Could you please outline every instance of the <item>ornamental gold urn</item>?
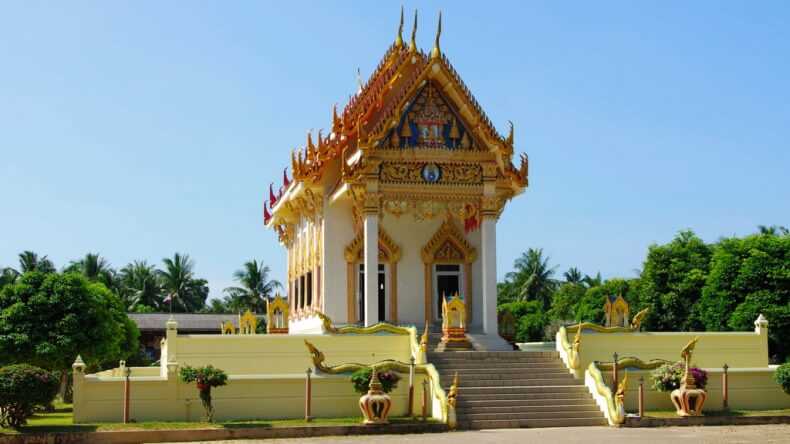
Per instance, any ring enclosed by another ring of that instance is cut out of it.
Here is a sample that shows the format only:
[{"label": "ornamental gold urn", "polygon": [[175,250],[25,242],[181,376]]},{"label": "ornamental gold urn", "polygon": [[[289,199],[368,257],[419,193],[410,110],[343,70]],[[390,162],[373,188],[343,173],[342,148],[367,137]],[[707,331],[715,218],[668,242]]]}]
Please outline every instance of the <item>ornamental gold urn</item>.
[{"label": "ornamental gold urn", "polygon": [[692,353],[699,337],[694,337],[684,348],[680,353],[685,365],[685,371],[680,388],[672,391],[670,395],[671,400],[675,406],[677,415],[682,417],[691,416],[700,416],[708,393],[703,389],[696,387],[696,381],[690,370]]},{"label": "ornamental gold urn", "polygon": [[391,407],[391,399],[382,389],[382,385],[378,377],[377,370],[373,368],[368,392],[360,398],[359,403],[364,419],[363,424],[369,425],[376,424],[388,424],[387,418]]}]

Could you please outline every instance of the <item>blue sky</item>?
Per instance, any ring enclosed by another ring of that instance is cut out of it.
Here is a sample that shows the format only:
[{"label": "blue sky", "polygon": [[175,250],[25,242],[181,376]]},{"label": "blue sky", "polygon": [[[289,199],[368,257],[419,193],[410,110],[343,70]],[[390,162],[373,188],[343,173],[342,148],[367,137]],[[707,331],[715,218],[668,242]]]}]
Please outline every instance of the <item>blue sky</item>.
[{"label": "blue sky", "polygon": [[[100,252],[117,268],[136,258],[155,263],[177,251],[192,255],[198,275],[210,281],[213,297],[232,282],[231,275],[246,259],[259,258],[271,264],[276,278],[283,278],[285,256],[273,233],[262,227],[261,203],[270,181],[279,177],[293,147],[304,142],[306,130],[329,127],[331,103],[343,104],[356,88],[356,67],[367,77],[394,37],[401,2],[151,2],[15,2],[0,4],[0,266],[16,264],[16,254],[27,248],[48,255],[60,266],[89,252]],[[570,266],[609,277],[634,275],[651,243],[668,242],[679,229],[691,228],[706,240],[751,233],[758,224],[790,224],[790,2],[701,1],[689,2],[517,2],[492,4],[455,2],[406,2],[407,17],[419,7],[418,44],[428,50],[432,45],[438,9],[443,11],[442,47],[499,130],[506,131],[508,118],[516,123],[516,149],[530,154],[530,188],[508,206],[499,224],[498,262],[501,276],[518,254],[530,247],[543,247],[561,273]]]}]

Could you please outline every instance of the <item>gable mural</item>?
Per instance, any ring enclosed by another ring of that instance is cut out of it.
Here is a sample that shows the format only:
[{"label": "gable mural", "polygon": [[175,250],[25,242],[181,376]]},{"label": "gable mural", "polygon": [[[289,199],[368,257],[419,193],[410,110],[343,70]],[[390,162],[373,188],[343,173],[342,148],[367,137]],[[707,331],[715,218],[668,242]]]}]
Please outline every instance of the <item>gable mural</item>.
[{"label": "gable mural", "polygon": [[432,82],[428,82],[422,89],[408,107],[401,118],[399,125],[391,130],[384,145],[390,148],[410,148],[414,147],[456,149],[476,149],[476,143],[449,104],[441,95]]}]

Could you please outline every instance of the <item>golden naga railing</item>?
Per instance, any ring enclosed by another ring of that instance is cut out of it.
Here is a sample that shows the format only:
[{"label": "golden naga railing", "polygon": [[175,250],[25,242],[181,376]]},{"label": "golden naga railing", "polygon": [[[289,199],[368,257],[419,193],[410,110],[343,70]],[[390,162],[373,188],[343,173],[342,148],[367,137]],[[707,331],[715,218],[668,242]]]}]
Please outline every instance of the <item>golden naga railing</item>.
[{"label": "golden naga railing", "polygon": [[[316,371],[332,375],[352,373],[363,368],[373,368],[380,372],[389,370],[404,374],[409,374],[411,364],[391,359],[379,361],[372,364],[351,363],[347,363],[331,366],[326,364],[326,358],[324,354],[308,341],[304,340],[305,344],[311,355],[312,361]],[[439,404],[441,408],[441,420],[445,422],[448,420],[448,409],[454,409],[454,405],[449,406],[447,396],[440,384],[440,377],[437,371],[433,364],[423,363],[414,365],[414,373],[425,374],[431,382],[432,388],[432,396]]]},{"label": "golden naga railing", "polygon": [[600,362],[594,361],[589,365],[585,374],[585,383],[591,391],[594,389],[593,395],[601,397],[606,409],[604,412],[610,425],[615,426],[619,426],[624,422],[625,418],[624,400],[627,387],[627,369],[651,370],[670,362],[662,359],[655,359],[646,362],[634,357],[626,357],[618,360],[616,365],[618,369],[625,369],[624,379],[618,383],[617,390],[613,395],[610,388],[605,383],[602,371],[609,371],[613,370],[615,364],[612,362]]}]

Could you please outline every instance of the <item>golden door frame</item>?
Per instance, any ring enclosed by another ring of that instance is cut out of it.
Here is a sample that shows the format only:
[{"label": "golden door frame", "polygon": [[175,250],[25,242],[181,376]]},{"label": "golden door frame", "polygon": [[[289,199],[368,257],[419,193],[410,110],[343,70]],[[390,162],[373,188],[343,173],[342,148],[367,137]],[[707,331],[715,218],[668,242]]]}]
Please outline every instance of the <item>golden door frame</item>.
[{"label": "golden door frame", "polygon": [[464,300],[466,307],[466,321],[471,324],[472,318],[473,295],[472,278],[472,265],[476,259],[477,255],[476,249],[470,245],[463,234],[456,226],[449,216],[422,249],[421,253],[424,265],[425,311],[426,323],[431,323],[433,318],[433,283],[434,265],[438,263],[455,264],[463,265],[464,275]]},{"label": "golden door frame", "polygon": [[[397,268],[401,255],[400,247],[396,244],[384,229],[379,226],[378,233],[378,259],[379,263],[389,264],[389,284],[390,289],[388,322],[395,324],[398,320],[398,303]],[[364,234],[360,231],[344,251],[344,255],[347,265],[347,314],[349,323],[354,323],[357,319],[355,264],[364,261],[363,255],[364,251]]]}]

